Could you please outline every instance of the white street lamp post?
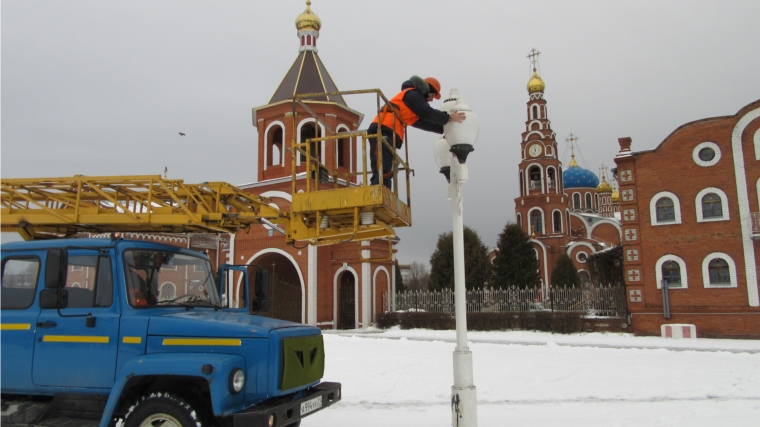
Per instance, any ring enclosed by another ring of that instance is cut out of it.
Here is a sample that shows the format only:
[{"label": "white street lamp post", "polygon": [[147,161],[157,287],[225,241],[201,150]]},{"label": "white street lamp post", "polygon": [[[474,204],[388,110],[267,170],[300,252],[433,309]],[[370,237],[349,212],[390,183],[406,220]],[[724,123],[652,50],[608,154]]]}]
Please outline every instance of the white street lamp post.
[{"label": "white street lamp post", "polygon": [[436,161],[449,182],[448,187],[448,196],[451,200],[455,285],[455,307],[457,343],[453,356],[454,378],[451,395],[452,427],[477,427],[477,409],[476,388],[473,381],[473,373],[472,354],[467,345],[466,299],[463,226],[463,210],[462,183],[468,181],[468,168],[466,162],[467,155],[474,150],[473,146],[478,137],[479,127],[478,118],[460,96],[457,89],[452,89],[449,97],[443,105],[442,111],[464,111],[467,117],[463,123],[451,122],[444,126],[444,136],[436,142],[434,150]]}]

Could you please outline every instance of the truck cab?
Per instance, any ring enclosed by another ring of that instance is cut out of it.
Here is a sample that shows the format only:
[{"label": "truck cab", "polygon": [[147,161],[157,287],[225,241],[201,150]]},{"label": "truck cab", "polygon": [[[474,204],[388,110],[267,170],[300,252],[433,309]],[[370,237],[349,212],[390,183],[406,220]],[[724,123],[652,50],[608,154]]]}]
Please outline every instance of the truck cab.
[{"label": "truck cab", "polygon": [[318,328],[249,313],[268,307],[266,275],[258,274],[252,295],[248,295],[249,285],[242,286],[244,303],[234,308],[224,285],[233,270],[239,271],[234,279],[248,281],[247,269],[223,265],[217,278],[206,255],[189,250],[150,242],[116,239],[62,239],[10,243],[2,245],[2,363],[3,425],[47,425],[44,420],[89,418],[102,427],[113,425],[136,426],[164,425],[193,426],[275,426],[298,425],[302,418],[340,401],[341,384],[322,382],[325,358],[322,336]]}]

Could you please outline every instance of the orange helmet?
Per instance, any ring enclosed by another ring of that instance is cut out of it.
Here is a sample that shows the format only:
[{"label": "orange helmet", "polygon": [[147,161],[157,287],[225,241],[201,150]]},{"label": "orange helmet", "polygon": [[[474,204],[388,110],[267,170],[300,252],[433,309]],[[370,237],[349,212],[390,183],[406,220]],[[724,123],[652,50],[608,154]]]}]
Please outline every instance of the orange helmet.
[{"label": "orange helmet", "polygon": [[424,79],[424,80],[429,86],[432,92],[435,92],[435,99],[440,99],[441,97],[441,86],[439,82],[436,78],[432,77],[428,77]]}]

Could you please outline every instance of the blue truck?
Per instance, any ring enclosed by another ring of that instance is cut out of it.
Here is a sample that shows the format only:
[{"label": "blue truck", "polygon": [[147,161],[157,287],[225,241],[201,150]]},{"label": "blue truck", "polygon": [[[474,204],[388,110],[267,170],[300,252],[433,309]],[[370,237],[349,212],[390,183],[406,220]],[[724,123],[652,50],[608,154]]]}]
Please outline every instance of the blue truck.
[{"label": "blue truck", "polygon": [[[55,239],[2,244],[2,335],[2,426],[122,426],[127,427],[172,426],[298,426],[302,419],[341,400],[341,384],[322,381],[325,359],[323,340],[319,328],[255,315],[269,308],[267,271],[260,269],[250,275],[246,267],[223,265],[215,275],[206,255],[182,248],[143,241],[112,239]],[[242,305],[234,308],[226,284],[232,278],[243,281]]]}]

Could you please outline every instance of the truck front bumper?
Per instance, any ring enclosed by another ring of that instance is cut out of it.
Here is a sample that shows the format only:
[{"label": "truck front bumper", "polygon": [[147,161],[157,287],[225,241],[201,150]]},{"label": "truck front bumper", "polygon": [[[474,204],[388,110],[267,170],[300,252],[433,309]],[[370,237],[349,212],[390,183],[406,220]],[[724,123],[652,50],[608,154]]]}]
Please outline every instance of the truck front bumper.
[{"label": "truck front bumper", "polygon": [[[319,411],[341,400],[341,383],[323,382],[306,390],[305,397],[284,401],[280,398],[272,399],[253,406],[242,412],[233,415],[233,427],[280,427],[292,424],[307,416]],[[269,424],[271,419],[273,423]]]}]

